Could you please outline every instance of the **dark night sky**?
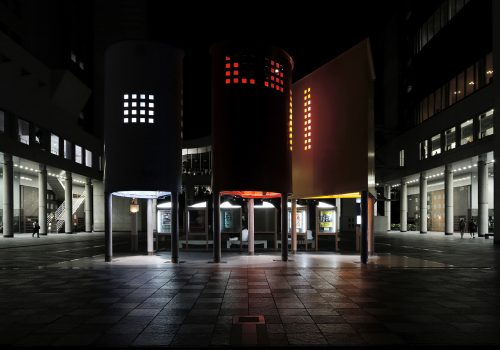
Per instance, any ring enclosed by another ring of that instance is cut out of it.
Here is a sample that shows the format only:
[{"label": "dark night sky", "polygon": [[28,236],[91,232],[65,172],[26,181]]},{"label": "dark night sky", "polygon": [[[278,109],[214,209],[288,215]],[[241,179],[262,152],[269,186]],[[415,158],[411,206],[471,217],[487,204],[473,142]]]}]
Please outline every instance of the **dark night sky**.
[{"label": "dark night sky", "polygon": [[[232,7],[231,3],[215,5],[211,2],[205,5],[193,4],[182,5],[185,9],[170,9],[171,2],[163,1],[151,2],[149,17],[154,24],[151,30],[154,37],[184,49],[185,53],[184,68],[184,138],[189,139],[210,135],[210,58],[208,53],[211,44],[224,40],[258,40],[283,48],[291,55],[295,63],[293,75],[294,81],[301,78],[374,32],[385,19],[394,1],[371,1],[352,1],[346,2],[334,1],[325,8],[325,2],[304,1],[304,5],[287,8],[285,2],[242,2]],[[252,6],[246,10],[241,10],[245,6]]]}]

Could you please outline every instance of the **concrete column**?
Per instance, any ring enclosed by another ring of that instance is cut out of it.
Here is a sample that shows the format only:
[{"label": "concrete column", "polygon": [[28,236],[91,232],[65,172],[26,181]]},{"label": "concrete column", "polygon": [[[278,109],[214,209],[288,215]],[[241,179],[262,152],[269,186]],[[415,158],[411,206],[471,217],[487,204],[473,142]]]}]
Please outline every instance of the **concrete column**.
[{"label": "concrete column", "polygon": [[220,198],[218,192],[214,192],[213,195],[213,263],[220,263],[221,255],[221,244],[220,221]]},{"label": "concrete column", "polygon": [[85,212],[85,232],[92,232],[93,230],[92,226],[93,220],[93,201],[92,186],[92,182],[91,178],[86,178],[85,187],[85,199],[84,206]]},{"label": "concrete column", "polygon": [[93,211],[92,215],[93,223],[93,228],[94,232],[101,232],[105,231],[104,222],[104,215],[105,199],[103,182],[94,179],[92,189],[93,199],[92,204],[93,202]]},{"label": "concrete column", "polygon": [[73,231],[72,214],[73,214],[72,195],[72,176],[71,172],[66,171],[65,188],[65,217],[64,215],[65,223],[65,232],[69,234],[74,232]]},{"label": "concrete column", "polygon": [[406,232],[407,230],[407,186],[406,181],[403,177],[401,180],[400,191],[400,231],[402,232]]},{"label": "concrete column", "polygon": [[131,213],[131,240],[131,252],[137,252],[138,250],[138,229],[137,231],[138,223],[138,213]]},{"label": "concrete column", "polygon": [[148,255],[154,255],[153,228],[154,228],[153,217],[153,200],[151,199],[147,199],[147,251]]},{"label": "concrete column", "polygon": [[152,200],[152,218],[153,232],[157,231],[157,199],[155,198],[153,199]]},{"label": "concrete column", "polygon": [[387,219],[387,231],[391,231],[391,200],[390,202],[391,196],[391,185],[385,185],[384,188],[385,193],[384,195],[387,200],[384,203],[384,212]]},{"label": "concrete column", "polygon": [[453,222],[454,218],[453,197],[453,179],[452,164],[446,164],[445,167],[445,235],[452,235],[454,231]]},{"label": "concrete column", "polygon": [[179,207],[178,192],[174,191],[171,195],[171,200],[172,208],[171,206],[172,220],[171,245],[171,263],[179,263],[179,219],[178,221],[179,215]]},{"label": "concrete column", "polygon": [[361,263],[366,264],[368,260],[368,243],[369,245],[368,236],[369,227],[368,229],[369,222],[368,219],[369,212],[368,203],[368,191],[363,191],[361,195],[361,244],[360,251]]},{"label": "concrete column", "polygon": [[488,169],[486,163],[486,154],[479,155],[478,166],[478,228],[477,232],[479,237],[484,237],[484,235],[488,233]]},{"label": "concrete column", "polygon": [[105,209],[104,216],[105,238],[105,262],[111,262],[113,254],[112,237],[112,193],[105,193],[104,198],[105,196],[105,206],[104,204]]},{"label": "concrete column", "polygon": [[255,231],[254,226],[255,228],[254,209],[254,199],[250,198],[251,199],[248,199],[247,207],[248,213],[248,254],[250,255],[254,255],[254,239]]},{"label": "concrete column", "polygon": [[420,233],[423,234],[427,233],[427,185],[426,172],[421,172],[420,175],[419,186],[420,184],[420,191],[419,195],[420,201]]},{"label": "concrete column", "polygon": [[378,216],[378,202],[376,201],[374,201],[373,214],[374,216]]},{"label": "concrete column", "polygon": [[8,238],[14,237],[13,226],[13,217],[14,219],[13,206],[14,201],[13,194],[13,166],[12,155],[4,153],[3,176],[3,237]]},{"label": "concrete column", "polygon": [[[493,66],[497,71],[500,66],[500,1],[492,1],[491,5],[492,27],[492,40],[493,62]],[[493,181],[493,189],[489,189],[494,191],[493,202],[494,200],[493,207],[496,213],[496,220],[499,221],[500,201],[500,137],[496,134],[493,138],[493,151],[495,161],[493,165],[494,176]],[[496,80],[492,87],[493,88],[494,104],[493,106],[496,111],[500,111],[500,84],[498,84],[498,80]],[[500,244],[500,224],[494,224],[494,244]],[[493,122],[495,130],[497,134],[500,130],[500,119],[496,115]]]},{"label": "concrete column", "polygon": [[282,261],[287,261],[288,259],[288,241],[287,237],[288,225],[287,221],[288,217],[288,213],[287,202],[288,202],[287,193],[282,193],[281,196],[281,249]]},{"label": "concrete column", "polygon": [[[291,234],[292,250],[292,254],[296,254],[297,250],[297,230],[296,226],[297,206],[297,200],[292,198],[291,203]],[[306,245],[307,243],[307,235],[306,237]]]},{"label": "concrete column", "polygon": [[45,164],[39,164],[38,183],[38,221],[40,228],[40,232],[39,230],[40,235],[47,235],[47,172]]}]

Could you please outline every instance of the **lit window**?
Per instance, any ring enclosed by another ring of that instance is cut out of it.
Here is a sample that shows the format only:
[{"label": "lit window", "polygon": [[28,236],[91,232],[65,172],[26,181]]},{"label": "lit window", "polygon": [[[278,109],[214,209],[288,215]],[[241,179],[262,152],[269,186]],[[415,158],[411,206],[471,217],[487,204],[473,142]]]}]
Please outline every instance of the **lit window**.
[{"label": "lit window", "polygon": [[136,94],[132,94],[131,97],[133,99],[137,99],[137,95]]},{"label": "lit window", "polygon": [[145,115],[145,110],[140,110],[140,115]]},{"label": "lit window", "polygon": [[29,133],[29,124],[28,122],[21,119],[18,119],[18,140],[22,143],[28,145],[30,144]]},{"label": "lit window", "polygon": [[77,145],[75,145],[75,162],[81,164],[82,164],[82,147]]},{"label": "lit window", "polygon": [[250,84],[255,84],[255,79],[250,79]]},{"label": "lit window", "polygon": [[124,115],[128,115],[129,113],[129,111],[128,110],[124,110]]},{"label": "lit window", "polygon": [[72,157],[72,151],[71,142],[67,141],[69,140],[64,140],[63,146],[64,154],[64,158],[67,159],[71,159]]},{"label": "lit window", "polygon": [[226,84],[230,84],[231,80],[230,79],[226,79],[225,82]]},{"label": "lit window", "polygon": [[140,118],[140,123],[145,123],[145,118]]},{"label": "lit window", "polygon": [[85,165],[88,167],[92,167],[92,152],[88,150],[85,150]]},{"label": "lit window", "polygon": [[153,122],[154,124],[154,118],[148,118],[148,123],[152,124]]},{"label": "lit window", "polygon": [[154,100],[154,95],[149,95],[149,100]]},{"label": "lit window", "polygon": [[439,133],[431,138],[431,156],[433,156],[441,153],[441,136]]},{"label": "lit window", "polygon": [[59,155],[59,138],[57,135],[53,134],[51,134],[51,154],[53,154],[57,156]]},{"label": "lit window", "polygon": [[136,110],[132,110],[131,113],[132,115],[136,115],[137,113],[137,111]]},{"label": "lit window", "polygon": [[137,121],[137,118],[131,118],[131,122],[134,123],[138,122]]},{"label": "lit window", "polygon": [[146,103],[144,102],[140,102],[140,107],[146,107]]},{"label": "lit window", "polygon": [[128,123],[129,122],[129,118],[124,118],[123,121],[124,123]]},{"label": "lit window", "polygon": [[140,96],[141,97],[139,98],[144,100],[146,97],[146,95],[145,94],[141,94]]},{"label": "lit window", "polygon": [[241,80],[242,84],[246,84],[247,83],[247,79],[246,78],[242,78]]},{"label": "lit window", "polygon": [[479,137],[477,138],[481,139],[487,136],[493,135],[494,131],[493,120],[493,109],[492,109],[487,112],[480,115],[479,118]]},{"label": "lit window", "polygon": [[456,128],[454,127],[445,131],[445,150],[447,151],[455,148],[456,146]]},{"label": "lit window", "polygon": [[124,100],[128,99],[129,97],[129,95],[128,94],[124,94]]},{"label": "lit window", "polygon": [[304,109],[304,125],[308,125],[303,130],[307,132],[304,135],[304,141],[305,149],[306,151],[311,149],[312,138],[312,134],[311,129],[312,129],[311,108],[312,106],[310,88],[309,88],[305,90],[304,91],[304,105],[309,107],[305,108]]},{"label": "lit window", "polygon": [[399,156],[399,165],[400,167],[404,167],[405,165],[405,152],[403,148],[401,151],[400,149]]},{"label": "lit window", "polygon": [[129,107],[129,103],[128,102],[124,102],[124,106],[125,108]]},{"label": "lit window", "polygon": [[[124,94],[124,109],[123,114],[125,118],[123,118],[123,123],[133,123],[137,122],[137,118],[128,118],[129,114],[134,116],[138,114],[142,116],[149,115],[154,115],[154,99],[154,95],[147,95],[143,93],[141,94]],[[140,118],[139,120],[144,123],[146,122],[145,118]],[[141,107],[141,109],[128,109],[130,105],[131,108]],[[145,99],[147,98],[151,101],[146,104]],[[141,101],[137,100],[140,99]],[[145,112],[148,111],[148,113]]]},{"label": "lit window", "polygon": [[460,127],[460,134],[461,136],[460,145],[465,145],[465,144],[473,142],[474,138],[473,133],[473,119],[469,119],[461,124]]},{"label": "lit window", "polygon": [[153,116],[154,115],[154,111],[150,110],[149,112],[148,110],[148,115]]}]

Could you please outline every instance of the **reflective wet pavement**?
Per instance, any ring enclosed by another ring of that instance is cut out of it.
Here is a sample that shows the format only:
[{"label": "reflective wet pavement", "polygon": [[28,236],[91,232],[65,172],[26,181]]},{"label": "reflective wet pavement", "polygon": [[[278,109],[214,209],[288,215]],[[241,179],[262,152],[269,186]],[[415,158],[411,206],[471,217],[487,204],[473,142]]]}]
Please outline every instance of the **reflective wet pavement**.
[{"label": "reflective wet pavement", "polygon": [[[73,235],[56,235],[38,239],[25,236],[0,240],[0,345],[33,346],[235,346],[250,341],[250,345],[360,345],[500,345],[500,335],[496,330],[500,325],[500,286],[498,272],[499,249],[491,240],[450,237],[442,234],[392,233],[377,235],[376,246],[379,255],[371,258],[367,266],[360,265],[358,256],[344,253],[299,253],[286,263],[281,262],[279,253],[260,253],[253,257],[237,253],[223,253],[224,264],[210,264],[210,252],[181,252],[181,265],[170,264],[166,251],[152,257],[124,255],[127,248],[127,233],[115,234],[117,255],[112,263],[103,263],[103,234],[80,234]],[[251,328],[237,323],[234,316],[264,315],[264,323]]]}]

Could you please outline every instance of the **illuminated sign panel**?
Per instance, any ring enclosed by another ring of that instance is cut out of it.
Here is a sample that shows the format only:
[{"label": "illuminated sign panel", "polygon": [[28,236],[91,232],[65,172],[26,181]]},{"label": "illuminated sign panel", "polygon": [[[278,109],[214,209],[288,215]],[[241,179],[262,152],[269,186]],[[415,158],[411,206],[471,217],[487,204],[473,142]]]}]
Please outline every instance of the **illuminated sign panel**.
[{"label": "illuminated sign panel", "polygon": [[304,150],[306,151],[311,149],[312,131],[312,122],[311,115],[312,111],[311,100],[311,88],[309,87],[306,89],[304,89]]},{"label": "illuminated sign panel", "polygon": [[130,123],[147,123],[152,124],[154,123],[155,107],[154,95],[150,94],[123,94],[123,123],[127,124]]}]

